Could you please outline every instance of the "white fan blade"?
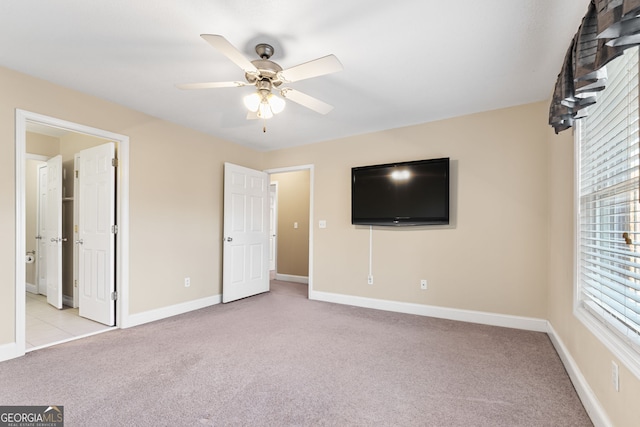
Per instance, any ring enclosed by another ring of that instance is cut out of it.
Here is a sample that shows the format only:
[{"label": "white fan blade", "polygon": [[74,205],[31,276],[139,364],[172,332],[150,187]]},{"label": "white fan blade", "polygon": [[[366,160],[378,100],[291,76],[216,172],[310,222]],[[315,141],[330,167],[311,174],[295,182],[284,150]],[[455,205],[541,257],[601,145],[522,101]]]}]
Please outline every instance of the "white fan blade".
[{"label": "white fan blade", "polygon": [[238,50],[226,39],[220,35],[203,34],[200,36],[212,46],[217,49],[226,56],[233,62],[246,72],[257,72],[257,68]]},{"label": "white fan blade", "polygon": [[310,78],[328,74],[343,70],[343,66],[335,55],[328,55],[284,70],[278,74],[285,82],[294,82]]},{"label": "white fan blade", "polygon": [[334,107],[306,94],[296,90],[289,88],[283,88],[281,91],[281,95],[285,98],[297,103],[305,107],[317,112],[321,114],[326,114],[330,112]]},{"label": "white fan blade", "polygon": [[231,87],[239,87],[247,85],[247,83],[236,81],[231,81],[227,82],[212,82],[196,83],[180,84],[176,85],[177,88],[185,90],[198,89],[220,88]]}]

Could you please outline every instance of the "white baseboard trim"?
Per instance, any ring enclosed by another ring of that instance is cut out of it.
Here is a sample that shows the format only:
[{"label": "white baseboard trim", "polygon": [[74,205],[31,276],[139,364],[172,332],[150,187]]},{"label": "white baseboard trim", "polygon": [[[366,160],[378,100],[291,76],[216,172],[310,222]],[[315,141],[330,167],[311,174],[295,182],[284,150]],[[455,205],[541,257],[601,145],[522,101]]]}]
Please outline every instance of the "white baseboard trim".
[{"label": "white baseboard trim", "polygon": [[31,293],[36,294],[38,293],[37,286],[33,284],[27,282],[26,284],[25,282],[25,289],[26,291]]},{"label": "white baseboard trim", "polygon": [[307,276],[300,276],[276,273],[275,278],[277,280],[286,281],[291,282],[308,284],[309,281]]},{"label": "white baseboard trim", "polygon": [[135,314],[130,314],[127,317],[126,324],[119,326],[122,328],[128,328],[159,320],[181,314],[207,307],[221,303],[222,299],[222,295],[214,295],[216,296],[207,297],[170,306]]},{"label": "white baseboard trim", "polygon": [[369,298],[309,290],[309,299],[368,308],[439,318],[503,327],[541,332],[547,332],[547,321],[543,319],[533,318],[451,308]]},{"label": "white baseboard trim", "polygon": [[14,342],[15,343],[9,343],[0,345],[0,362],[16,358],[24,355],[25,351],[24,347],[20,348],[21,346]]},{"label": "white baseboard trim", "polygon": [[555,331],[551,323],[547,322],[548,329],[547,333],[551,341],[564,365],[567,372],[581,401],[595,427],[609,427],[613,426],[605,411],[580,370],[575,361],[562,341]]}]

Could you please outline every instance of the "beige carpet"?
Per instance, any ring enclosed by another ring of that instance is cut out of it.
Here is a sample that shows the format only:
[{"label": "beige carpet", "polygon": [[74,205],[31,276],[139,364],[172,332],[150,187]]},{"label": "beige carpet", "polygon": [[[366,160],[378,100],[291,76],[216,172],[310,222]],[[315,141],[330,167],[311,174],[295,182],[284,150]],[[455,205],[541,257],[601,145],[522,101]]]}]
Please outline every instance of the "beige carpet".
[{"label": "beige carpet", "polygon": [[271,292],[229,304],[216,306],[134,328],[114,331],[30,353],[24,357],[0,363],[0,405],[64,405],[66,426],[311,426],[588,426],[592,425],[548,337],[544,334],[351,307],[306,300],[306,286],[293,283],[274,282]]}]

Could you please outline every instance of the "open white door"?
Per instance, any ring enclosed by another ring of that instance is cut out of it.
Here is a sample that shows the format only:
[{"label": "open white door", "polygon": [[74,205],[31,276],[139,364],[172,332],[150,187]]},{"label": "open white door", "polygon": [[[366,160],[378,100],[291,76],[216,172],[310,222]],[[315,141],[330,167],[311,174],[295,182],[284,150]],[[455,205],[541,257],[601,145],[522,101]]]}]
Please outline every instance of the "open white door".
[{"label": "open white door", "polygon": [[115,142],[80,151],[79,172],[79,208],[78,239],[76,243],[78,247],[78,267],[79,311],[80,316],[111,326],[115,325],[115,170],[112,162],[115,157]]},{"label": "open white door", "polygon": [[225,163],[224,172],[223,279],[223,303],[269,291],[269,179],[268,174],[229,163]]},{"label": "open white door", "polygon": [[46,230],[46,226],[47,174],[47,166],[44,164],[38,167],[38,188],[37,211],[37,233],[36,237],[37,241],[37,254],[36,259],[37,281],[36,285],[37,289],[37,293],[46,295],[46,255],[47,249]]},{"label": "open white door", "polygon": [[46,231],[44,237],[46,244],[46,274],[47,302],[58,309],[62,308],[62,226],[62,156],[59,155],[52,158],[47,161],[47,190],[46,215],[44,227]]}]

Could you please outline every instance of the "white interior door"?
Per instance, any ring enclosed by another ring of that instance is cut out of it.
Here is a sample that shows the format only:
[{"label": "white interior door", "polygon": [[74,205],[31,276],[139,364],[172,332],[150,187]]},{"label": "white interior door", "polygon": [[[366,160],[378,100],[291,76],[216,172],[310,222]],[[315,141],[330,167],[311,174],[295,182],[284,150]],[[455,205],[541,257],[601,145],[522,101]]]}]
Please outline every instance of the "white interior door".
[{"label": "white interior door", "polygon": [[62,191],[62,156],[59,155],[52,158],[47,161],[47,190],[46,201],[45,232],[44,236],[46,244],[46,277],[47,299],[48,303],[59,309],[63,307],[62,300]]},{"label": "white interior door", "polygon": [[109,143],[83,150],[79,153],[79,212],[77,249],[78,255],[78,267],[79,315],[110,326],[115,325],[115,194],[115,168],[111,162],[115,157],[115,143]]},{"label": "white interior door", "polygon": [[37,217],[37,233],[36,237],[37,241],[36,269],[37,279],[36,278],[37,293],[46,295],[46,257],[47,249],[46,230],[45,223],[46,225],[47,175],[47,166],[44,164],[38,167],[38,180]]},{"label": "white interior door", "polygon": [[265,292],[269,290],[269,217],[269,179],[266,173],[225,162],[224,173],[223,278],[223,294],[222,299],[224,303]]}]

